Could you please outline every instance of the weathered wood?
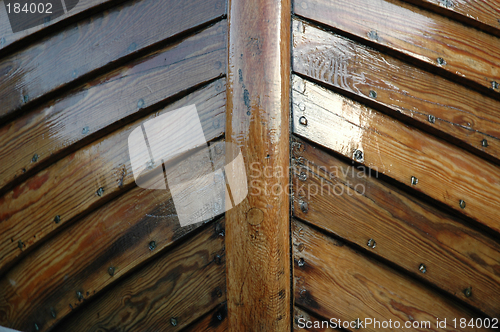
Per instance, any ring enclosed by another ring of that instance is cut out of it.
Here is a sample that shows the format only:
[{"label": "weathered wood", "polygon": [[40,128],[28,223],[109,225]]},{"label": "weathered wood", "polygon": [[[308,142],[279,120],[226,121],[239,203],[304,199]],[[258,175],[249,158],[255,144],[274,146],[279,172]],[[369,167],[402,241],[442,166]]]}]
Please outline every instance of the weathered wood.
[{"label": "weathered wood", "polygon": [[[11,49],[12,47],[21,46],[26,42],[27,37],[32,38],[39,36],[41,31],[43,33],[54,28],[54,25],[60,26],[62,20],[64,25],[68,21],[73,21],[77,17],[89,13],[98,11],[104,6],[108,7],[124,1],[124,0],[80,0],[73,9],[66,14],[54,19],[53,18],[48,22],[42,25],[39,25],[20,32],[14,33],[12,31],[5,6],[2,4],[3,0],[0,0],[0,54],[7,48]],[[47,29],[47,27],[51,27],[51,29]]]},{"label": "weathered wood", "polygon": [[[131,132],[144,121],[154,118],[158,114],[153,114],[137,121],[96,141],[90,145],[67,156],[18,186],[0,199],[0,232],[1,236],[0,249],[0,263],[3,270],[24,255],[24,251],[41,241],[51,236],[58,228],[108,201],[116,195],[134,184],[134,178],[130,162],[128,143],[128,138]],[[158,112],[162,114],[190,104],[196,104],[206,139],[210,140],[223,134],[225,126],[225,80],[221,79],[189,95]],[[60,221],[55,222],[56,215]],[[104,190],[98,194],[99,188]]]},{"label": "weathered wood", "polygon": [[[225,74],[226,68],[226,21],[222,21],[200,33],[174,45],[155,52],[84,84],[61,98],[50,102],[12,122],[0,129],[0,155],[3,156],[0,166],[0,188],[10,184],[15,178],[17,182],[32,174],[31,169],[35,171],[53,161],[51,157],[59,154],[73,145],[104,128],[133,114],[135,116],[149,110],[157,103],[180,92]],[[36,163],[32,158],[36,155]]]},{"label": "weathered wood", "polygon": [[403,0],[414,4],[449,17],[496,35],[500,37],[500,6],[497,0],[491,1],[461,0],[457,1],[451,0]]},{"label": "weathered wood", "polygon": [[[497,232],[500,232],[500,222],[498,218],[498,210],[500,206],[500,168],[470,153],[413,128],[404,125],[388,116],[305,80],[295,77],[306,88],[304,93],[293,90],[293,127],[294,133],[359,162],[447,205]],[[418,178],[418,184],[412,185],[412,177]]]},{"label": "weathered wood", "polygon": [[248,175],[251,166],[260,170],[271,170],[272,176],[267,176],[262,172],[258,177],[246,179],[250,193],[243,202],[226,213],[227,223],[227,276],[229,331],[287,331],[291,329],[290,304],[290,258],[288,178],[289,157],[290,45],[291,4],[289,0],[231,0],[229,6],[229,46],[226,139],[241,148]]},{"label": "weathered wood", "polygon": [[56,327],[54,331],[158,331],[178,331],[216,307],[225,300],[225,288],[224,239],[214,232],[215,224],[211,227],[165,255],[156,259],[140,271],[125,280],[103,296]]},{"label": "weathered wood", "polygon": [[[363,168],[359,169],[328,154],[299,139],[294,139],[292,145],[293,175],[292,179],[294,215],[374,253],[404,268],[407,272],[432,283],[493,317],[500,316],[500,275],[500,244],[465,226],[456,218],[452,217],[392,186],[385,184],[377,179],[377,174],[373,172],[365,173]],[[426,265],[427,271],[424,275],[418,269],[422,262]],[[470,294],[466,291],[470,286],[472,290]]]},{"label": "weathered wood", "polygon": [[[319,332],[338,331],[338,329],[331,328],[330,319],[321,319],[314,316],[302,310],[298,307],[294,305],[294,322],[293,331],[308,331]],[[329,321],[325,324],[324,321]]]},{"label": "weathered wood", "polygon": [[0,65],[0,98],[2,102],[0,109],[0,117],[6,116],[42,96],[86,75],[100,71],[105,67],[144,48],[178,35],[186,31],[208,23],[224,15],[226,11],[225,0],[213,0],[205,1],[195,0],[179,1],[136,0],[105,11],[69,27],[3,59]]},{"label": "weathered wood", "polygon": [[[399,322],[403,329],[406,322],[431,321],[430,327],[415,329],[425,331],[456,331],[452,319],[466,318],[468,322],[474,315],[456,303],[445,298],[415,281],[371,259],[367,258],[340,242],[324,235],[297,221],[292,221],[293,233],[295,294],[296,304],[323,317],[334,318],[354,323],[358,318],[362,323],[367,318],[385,321]],[[363,325],[362,329],[366,331],[381,331],[372,325]],[[437,328],[436,320],[447,320],[446,327]],[[475,330],[470,328],[462,329],[457,329],[466,331]],[[299,243],[304,250],[299,251]]]},{"label": "weathered wood", "polygon": [[[0,281],[0,306],[2,310],[0,325],[9,326],[21,330],[32,330],[35,323],[42,330],[47,330],[83,303],[98,294],[106,287],[116,282],[130,271],[170,246],[198,227],[200,223],[185,228],[179,225],[177,213],[169,190],[151,190],[136,187],[62,232],[34,251],[5,275]],[[214,154],[214,160],[201,160],[196,167],[196,173],[192,176],[203,176],[224,165],[225,158],[223,153]],[[211,237],[220,237],[224,232],[220,225],[212,225]],[[186,160],[172,166],[178,168],[177,175],[182,174]],[[195,190],[202,191],[204,187],[193,188],[188,184],[182,189],[185,193]],[[51,309],[56,313],[56,317],[51,316]],[[219,215],[225,212],[220,208]],[[82,294],[79,299],[78,292]]]},{"label": "weathered wood", "polygon": [[223,332],[228,331],[227,307],[227,303],[223,303],[212,313],[206,316],[200,321],[190,326],[183,330],[183,332]]},{"label": "weathered wood", "polygon": [[423,63],[434,70],[478,87],[483,87],[482,91],[499,97],[500,89],[500,39],[491,35],[463,25],[440,15],[421,9],[410,4],[395,0],[342,0],[338,1],[320,0],[295,0],[294,5],[295,13],[299,15],[353,35],[375,46],[380,46],[412,61]]},{"label": "weathered wood", "polygon": [[343,37],[319,29],[299,20],[293,21],[293,68],[295,72],[305,75],[333,87],[338,88],[380,105],[396,116],[415,122],[424,130],[428,130],[448,140],[450,135],[459,144],[474,152],[480,151],[493,157],[497,163],[500,159],[500,102],[434,74],[419,69],[404,62]]}]

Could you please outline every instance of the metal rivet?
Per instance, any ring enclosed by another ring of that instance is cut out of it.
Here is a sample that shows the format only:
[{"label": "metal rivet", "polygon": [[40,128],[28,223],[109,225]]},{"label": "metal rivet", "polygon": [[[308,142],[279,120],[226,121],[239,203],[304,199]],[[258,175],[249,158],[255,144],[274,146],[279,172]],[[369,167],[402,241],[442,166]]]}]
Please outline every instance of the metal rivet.
[{"label": "metal rivet", "polygon": [[437,63],[440,65],[444,65],[446,64],[445,60],[441,57],[438,57],[437,59]]},{"label": "metal rivet", "polygon": [[354,155],[354,159],[358,160],[359,161],[363,161],[363,152],[360,150],[355,150]]},{"label": "metal rivet", "polygon": [[97,190],[96,194],[100,197],[102,197],[104,193],[104,189],[105,188],[101,187]]},{"label": "metal rivet", "polygon": [[465,209],[466,205],[465,201],[464,200],[460,200],[459,202],[459,206],[463,209]]},{"label": "metal rivet", "polygon": [[217,265],[221,265],[222,261],[222,259],[220,255],[215,255],[214,260],[214,261],[216,264]]},{"label": "metal rivet", "polygon": [[39,331],[39,327],[35,322],[34,326],[36,331]]},{"label": "metal rivet", "polygon": [[171,318],[170,321],[171,325],[175,327],[176,325],[177,327],[178,322],[176,318]]},{"label": "metal rivet", "polygon": [[301,172],[299,176],[299,179],[303,181],[305,181],[307,178],[307,174],[305,172]]},{"label": "metal rivet", "polygon": [[298,265],[299,267],[303,267],[305,264],[305,262],[303,258],[300,258],[298,261]]},{"label": "metal rivet", "polygon": [[471,297],[472,293],[472,289],[473,288],[469,287],[464,290],[464,294],[467,298],[470,297]]},{"label": "metal rivet", "polygon": [[303,213],[307,213],[308,211],[308,203],[303,201],[301,201],[300,204],[300,208]]},{"label": "metal rivet", "polygon": [[149,244],[149,248],[152,252],[156,247],[156,243],[155,241],[151,241]]},{"label": "metal rivet", "polygon": [[57,225],[59,223],[61,219],[60,215],[56,215],[54,219],[54,221]]},{"label": "metal rivet", "polygon": [[495,81],[492,81],[491,84],[492,84],[492,88],[494,89],[498,89],[499,87],[499,83]]},{"label": "metal rivet", "polygon": [[109,267],[108,269],[108,273],[110,276],[114,276],[115,270],[115,268],[113,267]]},{"label": "metal rivet", "polygon": [[483,147],[488,147],[488,141],[485,139],[483,139],[482,142],[481,141]]},{"label": "metal rivet", "polygon": [[358,328],[359,330],[361,326],[361,322],[359,318],[355,320],[356,325],[355,326],[356,331]]},{"label": "metal rivet", "polygon": [[417,178],[414,176],[412,176],[411,179],[411,184],[413,185],[417,185],[418,183],[418,178]]},{"label": "metal rivet", "polygon": [[77,291],[76,293],[78,300],[81,300],[79,301],[83,300],[84,296],[83,295],[80,291]]},{"label": "metal rivet", "polygon": [[76,69],[74,71],[73,69],[72,76],[74,78],[76,78],[78,75],[78,73]]},{"label": "metal rivet", "polygon": [[298,106],[300,111],[304,112],[306,108],[305,104],[303,103],[299,103]]},{"label": "metal rivet", "polygon": [[27,103],[29,100],[29,95],[24,95],[23,98],[24,103]]},{"label": "metal rivet", "polygon": [[376,247],[376,243],[374,239],[369,239],[367,243],[367,246],[373,249]]},{"label": "metal rivet", "polygon": [[5,38],[2,37],[0,40],[0,46],[3,46],[6,42]]},{"label": "metal rivet", "polygon": [[217,319],[220,321],[222,321],[222,315],[219,311],[219,313],[217,313]]},{"label": "metal rivet", "polygon": [[222,297],[223,294],[220,288],[218,286],[215,291],[216,294],[218,298]]},{"label": "metal rivet", "polygon": [[435,123],[435,116],[433,115],[429,115],[428,117],[428,121],[431,123]]},{"label": "metal rivet", "polygon": [[52,309],[51,307],[50,312],[52,317],[55,318],[57,317],[56,313],[53,307]]},{"label": "metal rivet", "polygon": [[378,37],[378,33],[376,31],[372,30],[368,32],[368,37],[373,40],[377,40],[379,39]]},{"label": "metal rivet", "polygon": [[18,242],[18,247],[22,250],[24,246],[24,244],[20,239]]},{"label": "metal rivet", "polygon": [[300,243],[298,246],[298,251],[301,252],[304,250],[305,246],[303,243]]},{"label": "metal rivet", "polygon": [[307,117],[301,116],[299,119],[299,123],[304,126],[307,126],[308,122],[306,118]]},{"label": "metal rivet", "polygon": [[37,162],[39,157],[38,154],[34,154],[32,158],[32,162]]},{"label": "metal rivet", "polygon": [[377,94],[374,90],[370,90],[369,95],[371,98],[377,98]]},{"label": "metal rivet", "polygon": [[138,108],[142,108],[144,105],[144,100],[142,99],[140,99],[137,104]]},{"label": "metal rivet", "polygon": [[419,269],[420,272],[422,273],[426,273],[427,270],[425,265],[424,264],[420,264]]},{"label": "metal rivet", "polygon": [[89,133],[89,127],[87,126],[82,129],[82,134],[85,135]]},{"label": "metal rivet", "polygon": [[22,171],[23,174],[26,173],[26,168],[23,168]]}]

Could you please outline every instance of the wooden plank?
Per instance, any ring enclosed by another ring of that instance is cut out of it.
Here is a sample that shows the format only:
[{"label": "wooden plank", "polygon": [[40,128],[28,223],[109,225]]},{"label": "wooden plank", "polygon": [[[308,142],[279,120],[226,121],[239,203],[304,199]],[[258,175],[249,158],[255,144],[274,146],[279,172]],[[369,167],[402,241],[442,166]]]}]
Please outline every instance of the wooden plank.
[{"label": "wooden plank", "polygon": [[225,284],[224,239],[213,232],[215,224],[197,236],[163,256],[156,259],[142,270],[128,278],[80,311],[55,328],[54,331],[143,331],[178,331],[216,307],[225,300]]},{"label": "wooden plank", "polygon": [[[293,215],[309,222],[392,262],[401,267],[414,276],[426,280],[475,307],[492,317],[498,317],[500,313],[500,277],[497,273],[500,269],[500,244],[465,226],[463,222],[377,179],[377,174],[358,169],[299,139],[294,139],[292,144],[293,176]],[[423,263],[426,267],[427,273],[420,273],[419,266]]]},{"label": "wooden plank", "polygon": [[[413,128],[409,127],[390,117],[333,92],[296,77],[305,87],[304,93],[293,90],[293,127],[294,133],[324,146],[364,165],[374,169],[432,198],[445,204],[497,232],[500,232],[500,222],[498,218],[498,209],[500,205],[500,168],[470,153]],[[418,178],[418,184],[412,185],[412,177]]]},{"label": "wooden plank", "polygon": [[241,179],[247,182],[248,189],[252,190],[243,202],[226,213],[227,223],[227,275],[229,331],[253,330],[258,331],[287,331],[291,329],[290,287],[290,249],[288,181],[289,153],[290,54],[291,0],[230,0],[229,5],[229,46],[226,133],[226,140],[241,148],[247,176],[251,166],[260,170],[271,169],[274,176],[266,176],[262,173],[254,178]]},{"label": "wooden plank", "polygon": [[[96,12],[107,7],[123,2],[123,0],[80,0],[72,10],[65,14],[56,18],[51,18],[50,22],[21,31],[14,33],[12,30],[4,3],[0,5],[0,54],[3,54],[6,49],[12,49],[13,47],[20,46],[33,38],[39,36],[47,31],[53,30],[62,25],[68,24],[68,22],[73,21],[77,18],[90,13]],[[0,4],[4,2],[3,0],[0,0]],[[48,27],[52,27],[49,30]]]},{"label": "wooden plank", "polygon": [[432,13],[409,4],[395,0],[342,0],[338,1],[320,0],[296,0],[293,5],[296,14],[321,23],[350,34],[374,46],[383,48],[417,63],[423,63],[434,71],[445,74],[478,87],[481,86],[483,92],[499,98],[500,88],[500,40],[496,37],[451,20],[438,14]]},{"label": "wooden plank", "polygon": [[[366,331],[381,331],[373,323],[373,318],[380,322],[392,320],[392,330],[404,330],[406,322],[430,322],[430,326],[415,329],[422,331],[456,331],[453,325],[453,319],[466,318],[468,323],[475,316],[466,309],[436,293],[417,282],[371,259],[367,258],[340,242],[326,236],[297,221],[293,221],[294,261],[295,296],[296,304],[322,317],[326,317],[351,323],[358,320],[365,323],[367,318],[372,318],[372,324],[364,324],[361,328]],[[436,327],[436,320],[446,320],[446,325],[441,328]],[[298,244],[303,244],[303,251],[297,250]],[[463,331],[478,330],[470,328],[458,329]],[[346,326],[349,331],[356,329]],[[400,323],[400,328],[396,327],[396,322]]]},{"label": "wooden plank", "polygon": [[[169,190],[153,190],[136,187],[80,221],[57,235],[35,250],[6,274],[0,281],[0,306],[3,310],[0,325],[22,330],[32,330],[36,323],[43,332],[49,329],[77,308],[94,297],[107,287],[116,282],[143,263],[157,255],[198,227],[200,223],[184,227],[180,226],[177,213]],[[214,160],[199,160],[194,176],[201,176],[212,172],[213,168],[219,168],[224,165],[224,153],[214,154]],[[224,230],[220,224],[210,226],[210,236],[214,238],[222,237]],[[177,168],[177,176],[183,173],[186,160],[171,166]],[[192,186],[188,183],[184,186],[183,193],[193,192]],[[194,190],[203,192],[205,188],[200,186]],[[217,211],[219,215],[224,212],[222,208]]]},{"label": "wooden plank", "polygon": [[[226,40],[226,21],[222,21],[198,34],[179,43],[155,52],[84,84],[59,99],[52,101],[17,119],[0,129],[0,155],[4,156],[0,165],[0,187],[25,179],[41,168],[53,162],[54,158],[77,143],[88,140],[88,136],[93,134],[132,115],[136,117],[151,110],[158,103],[171,96],[225,74]],[[36,154],[36,162],[32,159]]]},{"label": "wooden plank", "polygon": [[294,20],[293,25],[294,54],[293,65],[294,71],[326,84],[331,87],[338,88],[360,97],[367,101],[378,105],[406,121],[410,121],[424,129],[462,146],[476,153],[480,151],[482,155],[490,156],[498,163],[500,159],[500,120],[499,116],[500,102],[429,72],[421,70],[402,61],[340,36],[319,29],[299,20]]},{"label": "wooden plank", "polygon": [[338,331],[338,329],[334,329],[332,324],[329,319],[322,319],[308,313],[296,306],[294,306],[294,322],[293,331],[301,331],[326,332]]},{"label": "wooden plank", "polygon": [[31,46],[4,58],[0,65],[0,98],[2,102],[0,109],[0,117],[8,115],[40,97],[82,77],[104,70],[103,67],[111,65],[121,59],[166,39],[174,37],[185,31],[210,22],[224,15],[226,6],[224,0],[215,0],[203,1],[197,0],[177,1],[135,0],[133,1],[100,13],[95,16],[68,27],[54,35],[50,35]]},{"label": "wooden plank", "polygon": [[[0,199],[0,232],[1,236],[0,249],[0,263],[3,270],[24,255],[26,250],[49,237],[62,226],[102,205],[121,192],[135,185],[129,154],[128,139],[131,132],[144,121],[154,118],[157,114],[152,114],[104,137],[62,159],[15,188]],[[162,114],[187,105],[196,104],[206,139],[210,140],[223,134],[225,126],[225,80],[221,79],[191,94],[161,110],[158,114]],[[55,222],[57,215],[60,221]]]},{"label": "wooden plank", "polygon": [[404,0],[406,1],[460,21],[493,34],[500,37],[500,6],[497,1],[486,1],[464,0],[455,1],[453,0]]},{"label": "wooden plank", "polygon": [[212,313],[206,316],[198,322],[190,326],[183,330],[185,332],[223,332],[228,331],[227,307],[227,303],[223,303]]}]

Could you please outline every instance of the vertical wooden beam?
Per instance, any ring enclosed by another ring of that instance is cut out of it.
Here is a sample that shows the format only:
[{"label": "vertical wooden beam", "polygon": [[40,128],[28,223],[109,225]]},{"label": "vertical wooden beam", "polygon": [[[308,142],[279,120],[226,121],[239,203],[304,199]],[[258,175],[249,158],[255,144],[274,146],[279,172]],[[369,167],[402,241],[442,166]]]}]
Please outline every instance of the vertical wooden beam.
[{"label": "vertical wooden beam", "polygon": [[244,158],[248,180],[249,195],[241,204],[227,212],[226,238],[228,315],[230,331],[291,331],[289,200],[289,162],[290,48],[291,0],[229,0],[229,42],[226,140],[240,147]]}]

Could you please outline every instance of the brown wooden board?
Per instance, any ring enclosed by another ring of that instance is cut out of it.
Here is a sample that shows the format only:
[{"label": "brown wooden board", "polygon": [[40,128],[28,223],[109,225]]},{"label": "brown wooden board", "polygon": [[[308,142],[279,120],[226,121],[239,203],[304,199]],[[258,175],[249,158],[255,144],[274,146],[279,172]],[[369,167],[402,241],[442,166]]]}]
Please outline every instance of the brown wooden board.
[{"label": "brown wooden board", "polygon": [[[0,199],[0,232],[1,236],[0,249],[0,263],[3,270],[24,255],[24,251],[49,237],[60,227],[102,205],[117,194],[135,185],[129,154],[128,137],[133,130],[143,122],[170,111],[188,105],[195,104],[199,113],[206,140],[210,140],[223,135],[225,126],[225,79],[220,79],[172,104],[157,113],[148,116],[124,127],[65,157],[13,189]],[[57,216],[59,221],[55,223]]]},{"label": "brown wooden board", "polygon": [[320,0],[294,0],[294,12],[299,15],[353,35],[375,46],[381,46],[402,56],[407,56],[411,61],[423,62],[429,67],[437,71],[450,74],[456,79],[483,87],[482,92],[494,91],[496,97],[500,96],[500,66],[500,39],[437,14],[397,0],[342,0],[338,1]]},{"label": "brown wooden board", "polygon": [[[393,330],[404,330],[405,324],[417,322],[430,322],[430,326],[426,324],[424,328],[413,329],[420,331],[461,331],[482,330],[474,328],[460,328],[460,318],[466,318],[468,323],[471,318],[478,318],[454,301],[450,301],[434,291],[424,287],[418,282],[396,272],[386,266],[364,256],[340,242],[320,233],[297,221],[293,221],[293,242],[295,293],[296,304],[321,317],[349,322],[351,324],[357,321],[365,323],[367,318],[373,319],[371,324],[365,324],[360,328],[366,331],[380,331],[384,325],[374,327],[373,322],[374,318],[380,322],[392,320]],[[446,325],[438,329],[436,325],[437,319],[443,322],[446,318]],[[298,250],[298,244],[303,244],[303,251]],[[454,328],[453,321],[456,317],[458,326]],[[345,326],[347,330],[355,330],[355,328]],[[396,321],[401,325],[397,329]]]},{"label": "brown wooden board", "polygon": [[216,223],[193,238],[184,243],[165,255],[157,258],[141,270],[125,280],[55,328],[54,331],[84,331],[179,331],[213,309],[226,300],[224,238],[214,232],[215,226],[222,224]]},{"label": "brown wooden board", "polygon": [[339,329],[332,328],[333,325],[330,319],[317,318],[317,317],[308,313],[296,306],[294,306],[294,320],[293,331],[309,331],[318,332],[339,331]]},{"label": "brown wooden board", "polygon": [[38,170],[42,166],[52,161],[54,156],[91,135],[128,116],[146,111],[159,102],[175,94],[225,74],[226,66],[226,21],[222,21],[196,35],[144,57],[84,84],[59,99],[52,101],[17,119],[0,129],[0,188],[8,185],[17,178],[16,182],[31,174],[30,169]]},{"label": "brown wooden board", "polygon": [[[500,222],[498,215],[500,204],[500,168],[468,152],[404,124],[390,117],[296,76],[293,80],[300,81],[305,87],[305,92],[293,91],[293,129],[294,133],[376,170],[432,198],[445,204],[497,232],[500,232]],[[416,178],[418,184],[412,185],[412,177]]]},{"label": "brown wooden board", "polygon": [[200,321],[195,323],[187,328],[183,329],[183,332],[223,332],[228,331],[227,307],[227,303],[223,303],[214,311],[204,317]]},{"label": "brown wooden board", "polygon": [[61,87],[68,83],[94,72],[120,59],[159,42],[177,35],[185,31],[207,23],[225,14],[226,5],[224,0],[197,0],[179,1],[135,0],[100,13],[95,16],[68,27],[56,34],[48,36],[38,42],[3,59],[0,64],[0,117],[8,115],[40,97]]},{"label": "brown wooden board", "polygon": [[496,35],[500,37],[500,6],[497,0],[489,1],[465,0],[404,0],[406,1],[460,21]]},{"label": "brown wooden board", "polygon": [[[33,27],[19,32],[13,33],[8,17],[6,8],[2,3],[0,6],[0,52],[8,47],[12,48],[13,44],[20,46],[26,42],[24,38],[28,37],[32,38],[34,35],[39,36],[40,32],[44,33],[48,30],[47,27],[54,27],[57,23],[57,26],[61,25],[61,22],[64,21],[62,24],[75,19],[75,16],[80,16],[90,12],[93,12],[104,6],[114,5],[125,0],[80,0],[72,10],[67,13],[44,24]],[[0,0],[1,3],[5,1]]]},{"label": "brown wooden board", "polygon": [[341,89],[382,106],[393,114],[407,120],[417,121],[421,127],[447,139],[451,137],[459,144],[474,152],[480,151],[498,163],[500,159],[500,102],[439,76],[417,68],[397,59],[343,37],[319,29],[299,20],[293,20],[293,68],[295,72],[312,78],[333,87]]},{"label": "brown wooden board", "polygon": [[[40,330],[47,330],[81,305],[137,267],[173,244],[200,225],[200,223],[184,227],[180,226],[177,212],[169,190],[153,190],[136,187],[63,231],[35,250],[6,274],[0,281],[0,325],[7,326],[24,331],[33,329],[34,324],[38,325]],[[214,155],[214,161],[204,159],[198,162],[194,176],[206,174],[216,168],[224,165],[223,147],[219,146],[220,153]],[[220,225],[212,225],[209,233],[214,237],[222,237],[224,230]],[[185,161],[171,166],[178,168],[176,175],[182,175]],[[192,186],[188,183],[184,186],[182,195],[193,190]],[[205,188],[199,185],[195,190],[203,192]],[[217,214],[223,214],[222,208]],[[178,200],[176,204],[184,204]]]},{"label": "brown wooden board", "polygon": [[[258,331],[289,331],[291,327],[291,310],[289,204],[288,188],[290,107],[290,48],[291,0],[230,0],[229,5],[229,43],[226,136],[227,141],[239,147],[245,162],[247,179],[240,180],[249,188],[248,196],[238,205],[226,213],[227,223],[227,251],[228,327],[230,331],[245,331],[251,329]],[[260,175],[248,177],[251,167],[260,170]],[[229,181],[238,181],[234,175]],[[264,174],[263,170],[272,170]]]},{"label": "brown wooden board", "polygon": [[[293,189],[293,215],[351,242],[404,268],[408,273],[428,281],[493,317],[500,316],[500,245],[483,235],[465,226],[456,218],[452,217],[392,186],[385,184],[377,179],[377,174],[354,166],[338,159],[302,140],[294,138],[292,143]],[[420,264],[426,265],[426,274],[419,271]]]}]

